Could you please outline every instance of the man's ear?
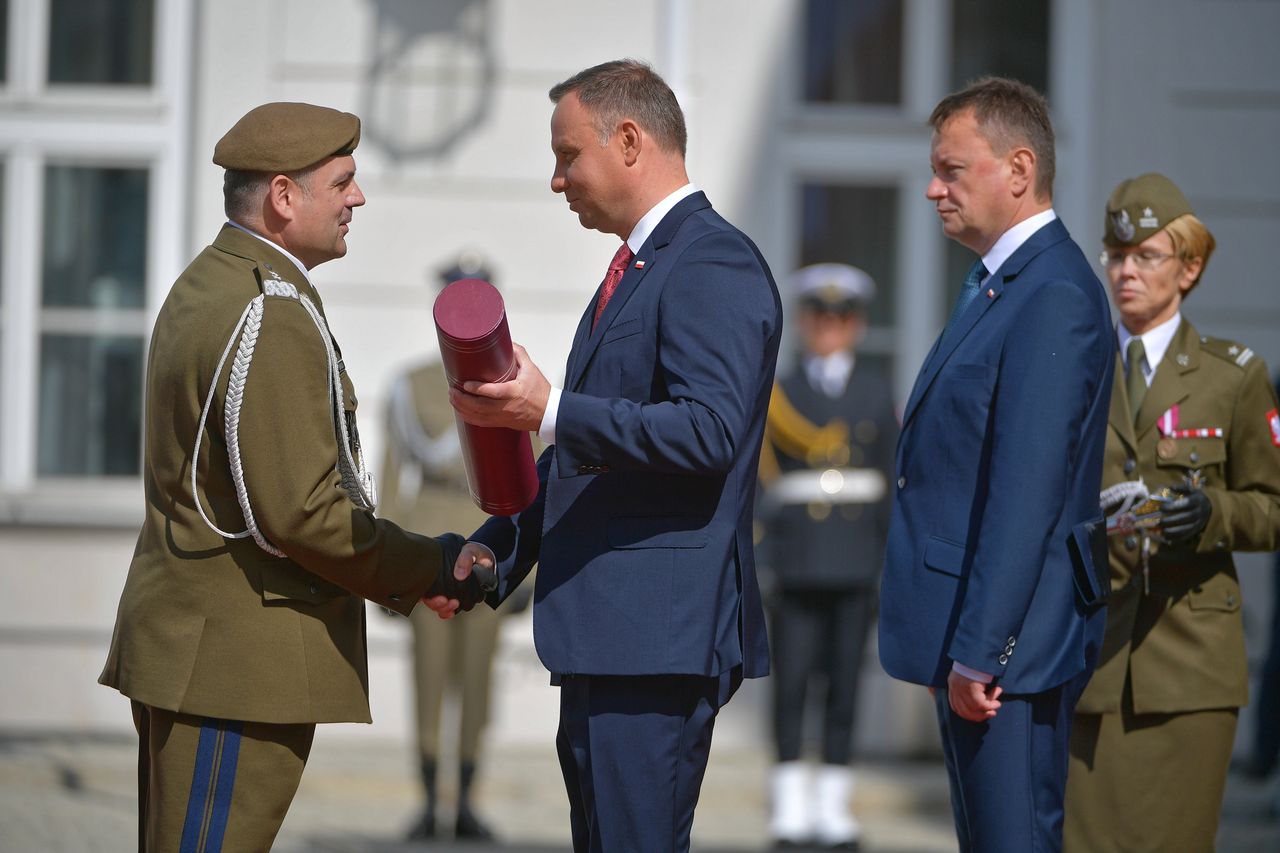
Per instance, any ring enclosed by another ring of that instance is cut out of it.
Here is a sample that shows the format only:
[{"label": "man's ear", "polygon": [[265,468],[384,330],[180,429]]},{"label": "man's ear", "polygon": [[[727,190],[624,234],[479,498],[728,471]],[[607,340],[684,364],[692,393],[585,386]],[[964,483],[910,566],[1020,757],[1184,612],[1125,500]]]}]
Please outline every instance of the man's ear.
[{"label": "man's ear", "polygon": [[284,174],[276,174],[269,180],[266,201],[267,206],[274,215],[285,221],[292,221],[295,217],[294,205],[296,205],[300,188],[294,181]]},{"label": "man's ear", "polygon": [[1017,147],[1008,154],[1009,159],[1011,180],[1011,188],[1015,195],[1020,196],[1034,185],[1036,166],[1036,154],[1028,147]]},{"label": "man's ear", "polygon": [[621,146],[625,165],[630,166],[634,165],[639,156],[645,140],[644,135],[637,124],[632,119],[625,119],[619,123],[616,135]]}]

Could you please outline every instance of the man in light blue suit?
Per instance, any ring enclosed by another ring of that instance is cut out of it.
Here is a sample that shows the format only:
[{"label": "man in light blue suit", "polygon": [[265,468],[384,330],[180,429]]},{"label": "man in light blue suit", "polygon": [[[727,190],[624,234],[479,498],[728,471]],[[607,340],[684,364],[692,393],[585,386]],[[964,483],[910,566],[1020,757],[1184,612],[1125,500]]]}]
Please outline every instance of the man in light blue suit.
[{"label": "man in light blue suit", "polygon": [[[690,184],[684,169],[685,129],[680,107],[668,86],[642,63],[621,60],[588,69],[552,89],[553,191],[563,195],[584,226],[625,240],[579,324],[568,359],[564,389],[553,388],[519,346],[514,380],[451,391],[454,406],[469,423],[537,431],[549,447],[537,463],[541,488],[532,507],[515,517],[490,519],[467,544],[454,574],[465,577],[474,563],[496,566],[500,582],[489,603],[498,605],[538,562],[534,607],[536,650],[562,691],[558,751],[569,798],[574,848],[578,851],[686,851],[716,714],[744,678],[768,674],[768,652],[752,548],[752,513],[757,464],[782,324],[780,296],[755,244],[713,211],[704,194]],[[450,616],[452,602],[428,601],[441,615]]]},{"label": "man in light blue suit", "polygon": [[896,678],[929,686],[934,693],[961,850],[986,853],[1060,850],[1070,722],[1075,702],[1094,667],[1103,631],[1107,565],[1099,490],[1114,348],[1105,291],[1052,209],[1053,132],[1043,96],[1015,81],[989,77],[943,99],[931,114],[933,178],[925,194],[935,204],[946,235],[979,254],[946,328],[924,362],[904,411],[896,462],[897,488],[882,585],[880,656],[886,671]]}]

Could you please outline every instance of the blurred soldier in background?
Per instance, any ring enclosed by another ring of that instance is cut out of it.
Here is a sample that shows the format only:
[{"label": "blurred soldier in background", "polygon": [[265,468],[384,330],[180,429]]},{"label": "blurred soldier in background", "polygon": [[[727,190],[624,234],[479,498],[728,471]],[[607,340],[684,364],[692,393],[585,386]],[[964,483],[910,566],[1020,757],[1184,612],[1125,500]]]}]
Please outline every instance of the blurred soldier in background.
[{"label": "blurred soldier in background", "polygon": [[[779,847],[814,843],[834,849],[855,849],[861,830],[848,809],[854,779],[850,765],[857,689],[865,642],[874,617],[888,516],[887,480],[891,472],[898,429],[888,375],[876,364],[857,359],[854,351],[866,331],[866,307],[874,295],[874,281],[860,269],[841,264],[820,264],[801,269],[791,281],[799,299],[798,327],[804,352],[792,371],[773,386],[761,459],[762,562],[771,568],[775,581],[771,603],[774,674],[774,731],[778,762],[773,774],[771,834]],[[816,771],[802,760],[802,726],[808,689],[813,681],[825,686],[821,764]]]},{"label": "blurred soldier in background", "polygon": [[[437,835],[438,772],[443,700],[447,691],[459,702],[457,747],[458,775],[455,838],[489,840],[493,834],[472,809],[471,793],[476,771],[481,737],[488,718],[492,664],[497,645],[500,614],[489,607],[478,608],[461,619],[444,621],[424,607],[409,616],[413,637],[413,672],[416,702],[416,734],[426,801],[423,814],[409,830],[408,840],[429,840]],[[381,479],[381,514],[401,525],[453,530],[473,530],[488,517],[471,499],[444,368],[437,358],[409,369],[394,380],[387,413],[387,440]],[[439,287],[462,278],[491,279],[477,253],[465,252],[454,265],[439,273]]]}]

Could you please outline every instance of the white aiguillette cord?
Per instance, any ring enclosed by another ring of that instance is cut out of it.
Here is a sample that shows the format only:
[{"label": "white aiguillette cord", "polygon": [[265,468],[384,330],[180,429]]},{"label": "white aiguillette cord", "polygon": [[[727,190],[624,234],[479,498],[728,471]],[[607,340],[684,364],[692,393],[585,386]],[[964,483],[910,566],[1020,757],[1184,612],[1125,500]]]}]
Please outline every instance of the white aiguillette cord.
[{"label": "white aiguillette cord", "polygon": [[[191,490],[193,501],[201,517],[211,530],[226,538],[241,539],[251,536],[261,549],[274,556],[285,557],[285,553],[269,542],[258,528],[245,482],[239,443],[239,420],[247,376],[261,328],[265,296],[261,293],[247,305],[231,335],[214,372],[202,411],[193,449],[191,469]],[[246,523],[246,530],[236,533],[221,530],[207,515],[199,496],[197,476],[199,455],[207,419],[223,367],[238,337],[240,341],[230,371],[224,408],[224,427],[230,467],[238,501]],[[265,282],[266,293],[298,299],[316,326],[326,350],[328,377],[339,435],[339,456],[337,468],[344,488],[355,503],[370,511],[376,504],[376,492],[372,476],[364,469],[363,461],[352,456],[342,400],[343,396],[336,352],[323,317],[306,296],[300,296],[294,286],[281,280]]]}]

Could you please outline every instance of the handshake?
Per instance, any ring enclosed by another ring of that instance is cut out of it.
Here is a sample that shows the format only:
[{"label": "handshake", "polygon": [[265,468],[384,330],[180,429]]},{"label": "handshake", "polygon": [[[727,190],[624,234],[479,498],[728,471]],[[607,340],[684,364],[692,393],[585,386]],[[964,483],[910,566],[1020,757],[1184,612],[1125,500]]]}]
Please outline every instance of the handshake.
[{"label": "handshake", "polygon": [[[451,618],[457,611],[469,611],[490,592],[497,588],[497,579],[494,567],[480,563],[482,556],[488,563],[488,554],[477,546],[467,547],[466,539],[455,533],[446,533],[434,538],[442,548],[441,568],[438,577],[423,597],[423,602],[443,619]],[[456,572],[465,552],[470,561],[465,578],[459,579]]]}]

